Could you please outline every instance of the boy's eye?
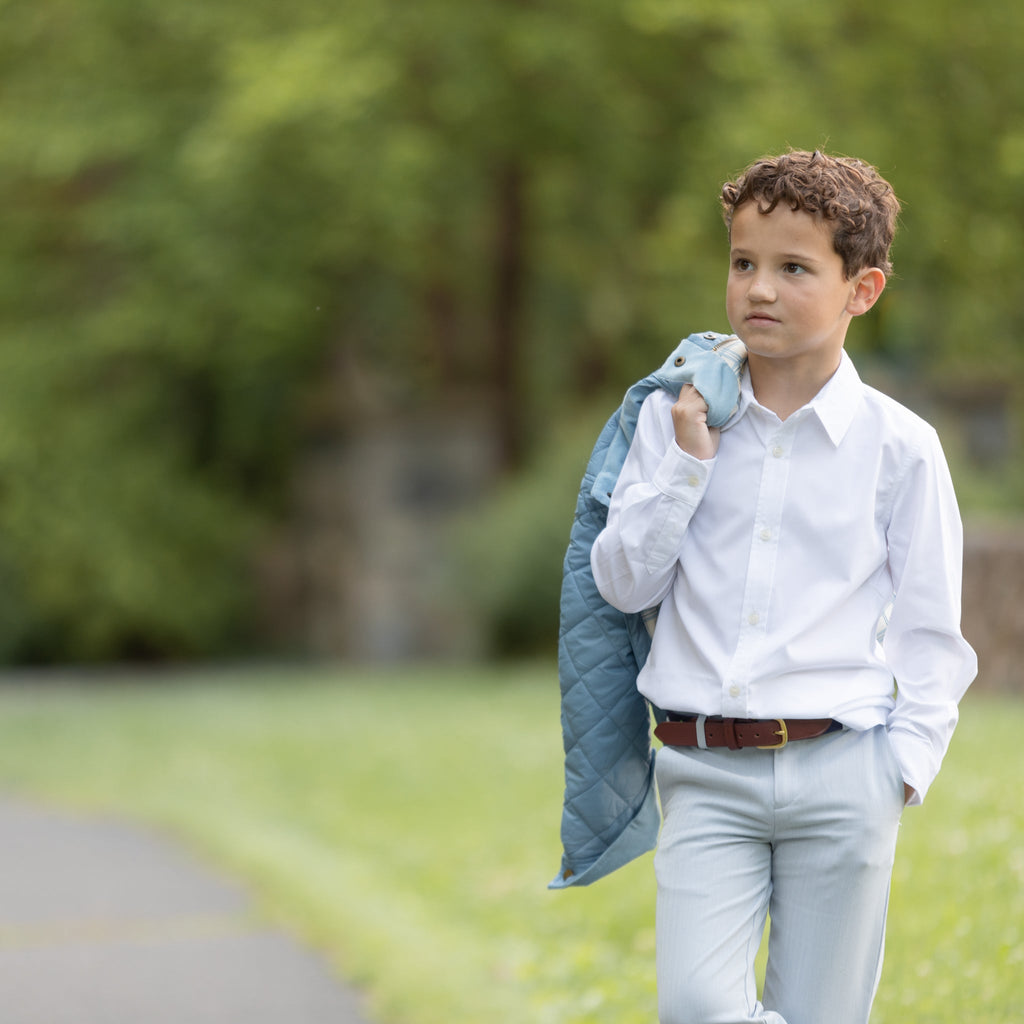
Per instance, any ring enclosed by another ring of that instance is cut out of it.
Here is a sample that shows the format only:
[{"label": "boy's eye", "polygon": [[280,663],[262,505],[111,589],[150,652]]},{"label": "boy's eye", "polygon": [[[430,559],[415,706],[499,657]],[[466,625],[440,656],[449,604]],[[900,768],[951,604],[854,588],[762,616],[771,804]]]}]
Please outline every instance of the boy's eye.
[{"label": "boy's eye", "polygon": [[784,269],[787,274],[800,274],[805,272],[805,268],[801,265],[796,263],[788,263],[784,265]]},{"label": "boy's eye", "polygon": [[733,264],[735,269],[742,272],[751,269],[752,265],[748,259],[744,258],[737,258]]}]

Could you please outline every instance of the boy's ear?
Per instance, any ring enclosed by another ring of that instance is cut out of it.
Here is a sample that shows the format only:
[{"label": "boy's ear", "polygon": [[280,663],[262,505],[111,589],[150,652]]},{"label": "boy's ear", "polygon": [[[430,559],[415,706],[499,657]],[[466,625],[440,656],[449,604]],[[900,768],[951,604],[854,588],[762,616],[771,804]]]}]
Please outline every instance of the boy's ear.
[{"label": "boy's ear", "polygon": [[852,290],[850,300],[847,306],[847,311],[853,316],[857,316],[867,312],[875,303],[883,292],[886,282],[885,274],[879,269],[873,267],[860,271],[851,281]]}]

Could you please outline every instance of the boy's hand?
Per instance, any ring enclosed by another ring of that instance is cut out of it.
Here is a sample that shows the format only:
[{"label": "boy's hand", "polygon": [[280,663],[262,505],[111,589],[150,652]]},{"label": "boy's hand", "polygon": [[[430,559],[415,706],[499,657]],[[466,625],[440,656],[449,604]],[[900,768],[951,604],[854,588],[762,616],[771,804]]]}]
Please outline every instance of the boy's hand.
[{"label": "boy's hand", "polygon": [[676,442],[681,450],[702,461],[714,458],[718,449],[720,434],[719,428],[709,428],[707,424],[708,406],[700,394],[692,385],[686,384],[681,388],[678,400],[672,407],[672,414]]}]

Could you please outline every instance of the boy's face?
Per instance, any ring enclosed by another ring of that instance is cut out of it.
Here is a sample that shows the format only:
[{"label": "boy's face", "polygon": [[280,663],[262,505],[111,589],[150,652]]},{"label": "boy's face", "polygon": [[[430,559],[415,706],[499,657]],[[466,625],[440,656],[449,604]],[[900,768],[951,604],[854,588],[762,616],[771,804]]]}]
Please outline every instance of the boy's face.
[{"label": "boy's face", "polygon": [[770,214],[761,214],[756,203],[748,202],[734,212],[731,228],[731,254],[726,301],[728,319],[733,330],[747,346],[749,359],[785,360],[785,367],[826,378],[837,369],[850,319],[870,307],[877,295],[866,301],[863,290],[864,271],[849,280],[845,278],[842,258],[834,251],[831,227],[823,218],[779,204]]}]

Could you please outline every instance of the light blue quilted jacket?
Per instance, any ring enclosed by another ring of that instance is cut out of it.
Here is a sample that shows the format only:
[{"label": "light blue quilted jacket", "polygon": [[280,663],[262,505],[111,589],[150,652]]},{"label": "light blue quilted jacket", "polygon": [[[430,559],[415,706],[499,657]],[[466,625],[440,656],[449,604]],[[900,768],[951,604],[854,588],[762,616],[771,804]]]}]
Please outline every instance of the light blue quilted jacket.
[{"label": "light blue quilted jacket", "polygon": [[581,484],[563,572],[559,650],[562,731],[565,754],[565,790],[561,830],[563,853],[561,869],[549,887],[556,889],[589,884],[654,848],[661,820],[654,787],[649,705],[636,688],[636,678],[648,655],[657,608],[640,614],[624,614],[606,603],[597,590],[590,566],[590,549],[606,521],[611,494],[629,448],[643,399],[660,387],[677,396],[683,383],[693,383],[709,405],[708,425],[721,427],[736,410],[745,350],[738,338],[707,331],[684,339],[659,369],[630,388],[599,436]]}]

